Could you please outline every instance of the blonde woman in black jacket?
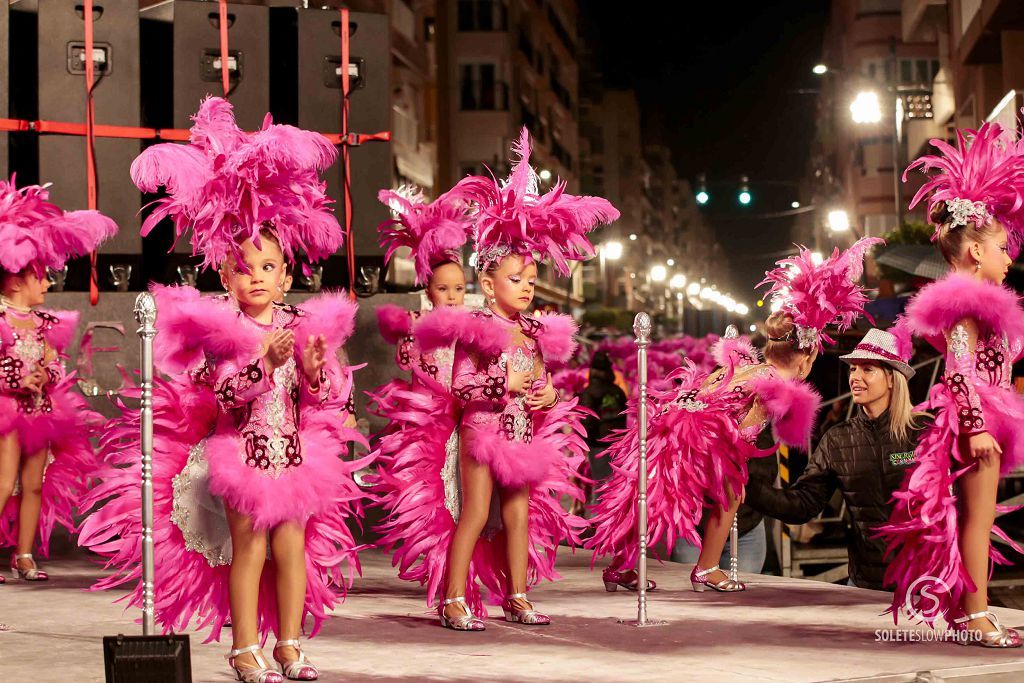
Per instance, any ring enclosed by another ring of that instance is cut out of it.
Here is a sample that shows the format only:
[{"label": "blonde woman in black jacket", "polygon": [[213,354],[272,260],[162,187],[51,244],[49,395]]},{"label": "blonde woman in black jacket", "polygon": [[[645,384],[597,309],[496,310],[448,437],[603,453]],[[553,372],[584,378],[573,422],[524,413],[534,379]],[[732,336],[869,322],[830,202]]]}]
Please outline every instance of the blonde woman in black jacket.
[{"label": "blonde woman in black jacket", "polygon": [[821,439],[803,474],[788,489],[777,489],[750,481],[746,491],[746,504],[766,515],[790,524],[806,523],[821,513],[837,488],[841,492],[853,522],[849,550],[850,582],[858,587],[883,590],[885,542],[873,537],[875,529],[888,521],[892,493],[899,488],[906,471],[915,461],[914,453],[920,433],[930,417],[922,413],[914,413],[909,394],[908,381],[915,373],[908,363],[911,352],[908,343],[900,344],[891,332],[871,329],[852,353],[841,358],[850,365],[849,383],[854,403],[859,406],[858,415],[829,429]]}]

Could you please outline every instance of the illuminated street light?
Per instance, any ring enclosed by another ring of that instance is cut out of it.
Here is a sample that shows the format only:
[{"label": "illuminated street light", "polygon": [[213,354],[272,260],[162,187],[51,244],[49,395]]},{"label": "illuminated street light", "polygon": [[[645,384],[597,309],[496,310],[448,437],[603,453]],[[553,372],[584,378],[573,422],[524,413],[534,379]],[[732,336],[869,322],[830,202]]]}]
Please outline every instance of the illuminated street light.
[{"label": "illuminated street light", "polygon": [[838,209],[829,212],[827,217],[829,229],[834,232],[847,232],[850,228],[849,214],[844,210]]},{"label": "illuminated street light", "polygon": [[539,176],[542,181],[548,181],[551,179],[552,175],[551,171],[547,169],[543,169],[539,172]]},{"label": "illuminated street light", "polygon": [[703,287],[699,293],[700,298],[706,300],[711,299],[713,291],[710,287]]},{"label": "illuminated street light", "polygon": [[681,289],[686,286],[686,276],[680,273],[677,273],[672,276],[669,282],[670,287],[674,289]]},{"label": "illuminated street light", "polygon": [[671,258],[668,258],[666,262],[669,267],[676,265],[675,264],[675,260]]},{"label": "illuminated street light", "polygon": [[757,328],[756,324],[751,324],[749,327],[749,331],[752,333],[756,333],[757,329]]},{"label": "illuminated street light", "polygon": [[799,201],[794,201],[792,202],[791,203],[791,208],[795,209],[800,208],[801,205]]},{"label": "illuminated street light", "polygon": [[663,265],[658,265],[651,267],[650,274],[651,280],[655,282],[664,282],[667,277],[667,268]]},{"label": "illuminated street light", "polygon": [[701,287],[700,283],[696,282],[692,282],[687,288],[687,294],[692,297],[697,296],[701,293]]},{"label": "illuminated street light", "polygon": [[702,205],[706,205],[710,198],[709,194],[706,190],[701,190],[697,192],[695,197],[697,202]]},{"label": "illuminated street light", "polygon": [[882,113],[880,101],[878,95],[873,91],[861,91],[856,97],[850,106],[853,122],[861,124],[878,123],[882,118]]},{"label": "illuminated street light", "polygon": [[636,241],[638,238],[636,234],[635,233],[631,233],[629,236],[629,240],[632,241]]},{"label": "illuminated street light", "polygon": [[829,67],[823,63],[819,63],[812,68],[812,72],[816,75],[824,75],[829,71]]},{"label": "illuminated street light", "polygon": [[617,241],[609,241],[603,245],[602,250],[606,259],[611,260],[618,260],[623,255],[623,246],[621,242]]},{"label": "illuminated street light", "polygon": [[816,251],[811,253],[811,260],[814,265],[820,265],[823,261],[823,256],[821,252]]},{"label": "illuminated street light", "polygon": [[749,307],[746,305],[741,303],[736,306],[736,313],[742,316],[745,316],[749,314]]}]

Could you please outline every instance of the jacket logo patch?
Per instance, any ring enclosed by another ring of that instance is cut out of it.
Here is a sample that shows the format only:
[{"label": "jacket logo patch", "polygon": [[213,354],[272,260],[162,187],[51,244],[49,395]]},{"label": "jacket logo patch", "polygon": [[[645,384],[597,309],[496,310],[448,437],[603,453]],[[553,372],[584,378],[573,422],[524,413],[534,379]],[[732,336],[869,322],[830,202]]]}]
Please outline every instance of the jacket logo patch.
[{"label": "jacket logo patch", "polygon": [[915,451],[908,451],[910,452],[890,453],[889,456],[890,461],[893,466],[905,466],[913,464],[915,461]]}]

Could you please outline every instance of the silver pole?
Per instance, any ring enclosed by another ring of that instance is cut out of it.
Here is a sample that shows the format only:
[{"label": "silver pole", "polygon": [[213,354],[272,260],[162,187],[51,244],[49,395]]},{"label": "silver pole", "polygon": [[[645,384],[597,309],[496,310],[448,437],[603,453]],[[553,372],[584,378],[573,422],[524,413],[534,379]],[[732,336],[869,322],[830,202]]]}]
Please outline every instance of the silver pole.
[{"label": "silver pole", "polygon": [[141,399],[140,414],[141,420],[142,498],[142,570],[143,592],[143,635],[155,635],[154,582],[152,454],[153,446],[153,417],[152,394],[153,368],[153,340],[156,334],[155,324],[157,311],[154,297],[148,292],[143,292],[137,297],[134,312],[136,320],[139,324],[138,332],[141,342]]},{"label": "silver pole", "polygon": [[652,323],[648,313],[640,312],[635,317],[633,329],[636,336],[639,390],[638,419],[639,443],[638,515],[638,554],[637,573],[638,613],[637,626],[647,626],[647,519],[647,433],[648,429],[647,398],[647,348],[650,342]]},{"label": "silver pole", "polygon": [[[730,532],[730,566],[729,575],[731,580],[738,581],[738,527],[737,512],[733,517]],[[739,334],[737,327],[730,323],[727,327],[723,337],[727,339],[733,339],[738,338]]]}]

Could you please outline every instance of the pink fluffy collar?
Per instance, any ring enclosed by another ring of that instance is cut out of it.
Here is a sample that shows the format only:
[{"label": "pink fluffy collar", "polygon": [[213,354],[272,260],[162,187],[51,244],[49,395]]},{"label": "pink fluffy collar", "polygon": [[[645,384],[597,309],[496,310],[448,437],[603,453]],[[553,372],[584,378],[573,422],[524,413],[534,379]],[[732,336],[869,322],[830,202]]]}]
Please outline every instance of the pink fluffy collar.
[{"label": "pink fluffy collar", "polygon": [[1012,339],[1024,339],[1024,312],[1020,307],[1020,297],[1009,288],[956,273],[952,273],[924,287],[913,298],[906,308],[906,320],[909,327],[915,334],[926,337],[934,337],[943,334],[965,319],[973,320],[982,330],[1003,334]]}]

